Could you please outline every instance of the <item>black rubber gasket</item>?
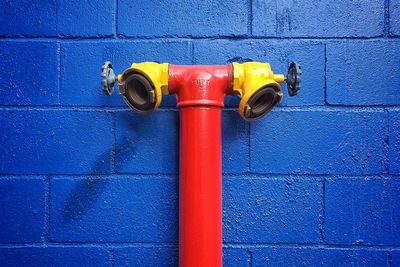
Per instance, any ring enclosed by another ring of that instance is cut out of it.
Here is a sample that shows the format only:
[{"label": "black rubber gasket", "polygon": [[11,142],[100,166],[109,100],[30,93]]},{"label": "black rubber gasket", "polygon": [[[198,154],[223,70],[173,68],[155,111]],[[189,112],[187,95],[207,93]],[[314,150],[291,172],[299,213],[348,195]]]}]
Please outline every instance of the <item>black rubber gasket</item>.
[{"label": "black rubber gasket", "polygon": [[152,83],[143,75],[139,73],[131,73],[125,78],[124,85],[124,91],[123,96],[125,101],[128,105],[130,107],[136,111],[146,113],[153,111],[155,109],[156,103],[157,98],[155,89]]},{"label": "black rubber gasket", "polygon": [[250,121],[253,120],[260,119],[271,111],[271,109],[279,103],[282,97],[282,94],[280,94],[281,89],[279,87],[272,85],[268,85],[257,90],[255,94],[251,96],[245,106],[243,115],[245,119]]}]

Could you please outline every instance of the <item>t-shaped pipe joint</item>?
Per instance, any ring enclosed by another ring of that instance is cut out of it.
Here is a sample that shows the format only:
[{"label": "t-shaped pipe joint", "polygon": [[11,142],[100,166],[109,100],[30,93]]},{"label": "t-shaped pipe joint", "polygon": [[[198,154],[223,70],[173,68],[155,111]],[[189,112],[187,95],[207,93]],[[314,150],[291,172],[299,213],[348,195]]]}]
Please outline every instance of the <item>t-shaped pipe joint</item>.
[{"label": "t-shaped pipe joint", "polygon": [[[239,108],[239,114],[246,120],[255,120],[264,116],[281,101],[283,96],[280,84],[285,81],[288,85],[289,95],[296,95],[300,87],[301,66],[293,61],[289,68],[288,75],[274,74],[269,64],[257,62],[235,63],[223,66],[179,66],[166,63],[161,64],[153,62],[134,63],[116,78],[113,71],[111,62],[106,62],[102,67],[103,89],[109,96],[116,79],[118,82],[119,92],[123,97],[128,106],[139,113],[147,113],[155,111],[160,105],[162,101],[162,95],[176,94],[178,99],[178,106],[183,105],[182,101],[191,101],[196,95],[203,100],[197,99],[203,104],[208,101],[217,101],[219,106],[223,107],[223,95],[237,95],[241,97]],[[224,87],[212,92],[208,92],[211,84],[218,80]],[[192,90],[195,84],[200,85],[200,91]]]}]

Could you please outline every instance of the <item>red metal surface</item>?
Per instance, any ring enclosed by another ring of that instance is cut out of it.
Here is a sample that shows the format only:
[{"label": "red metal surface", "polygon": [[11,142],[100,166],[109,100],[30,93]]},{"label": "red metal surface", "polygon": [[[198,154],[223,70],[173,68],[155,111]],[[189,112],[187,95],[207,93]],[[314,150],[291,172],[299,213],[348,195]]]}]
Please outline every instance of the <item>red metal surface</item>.
[{"label": "red metal surface", "polygon": [[177,95],[177,105],[180,109],[180,170],[179,193],[179,266],[184,267],[194,267],[198,266],[207,267],[222,266],[222,175],[221,146],[221,111],[225,94],[230,92],[232,84],[232,66],[179,66],[169,65],[169,90]]}]

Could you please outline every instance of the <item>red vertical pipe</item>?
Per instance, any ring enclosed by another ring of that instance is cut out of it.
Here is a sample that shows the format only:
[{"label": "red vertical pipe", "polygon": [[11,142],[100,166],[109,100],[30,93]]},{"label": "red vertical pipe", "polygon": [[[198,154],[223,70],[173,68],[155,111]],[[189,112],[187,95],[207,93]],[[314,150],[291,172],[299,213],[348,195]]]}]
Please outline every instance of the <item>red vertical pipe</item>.
[{"label": "red vertical pipe", "polygon": [[181,109],[180,114],[180,182],[179,186],[180,210],[180,236],[179,240],[180,244],[180,266],[222,266],[222,204],[221,149],[221,108],[217,107],[198,108],[186,107]]},{"label": "red vertical pipe", "polygon": [[180,168],[179,191],[179,266],[184,267],[222,267],[222,171],[221,148],[221,111],[225,94],[230,92],[232,81],[232,66],[179,66],[169,65],[169,91],[177,94],[177,105],[180,109]]}]

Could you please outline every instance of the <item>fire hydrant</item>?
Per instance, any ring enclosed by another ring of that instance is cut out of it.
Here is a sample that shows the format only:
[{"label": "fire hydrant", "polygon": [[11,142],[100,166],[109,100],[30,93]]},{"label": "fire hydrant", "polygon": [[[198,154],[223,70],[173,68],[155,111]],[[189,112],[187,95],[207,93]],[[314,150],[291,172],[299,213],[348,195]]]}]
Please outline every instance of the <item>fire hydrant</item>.
[{"label": "fire hydrant", "polygon": [[221,111],[224,105],[224,95],[240,95],[239,114],[246,120],[251,121],[262,118],[275,106],[280,102],[283,96],[280,84],[286,81],[290,97],[296,95],[300,87],[301,66],[295,62],[291,62],[287,75],[273,73],[269,64],[257,62],[236,63],[220,66],[182,66],[165,63],[160,64],[154,62],[134,63],[120,75],[115,76],[111,62],[106,61],[102,67],[102,88],[107,95],[112,95],[115,82],[118,82],[119,92],[129,107],[138,112],[147,114],[156,110],[161,104],[163,95],[175,94],[177,99],[177,106],[180,110],[180,141],[179,196],[179,266],[184,267],[191,267],[198,266],[207,267],[222,266],[222,172],[221,149]]}]

